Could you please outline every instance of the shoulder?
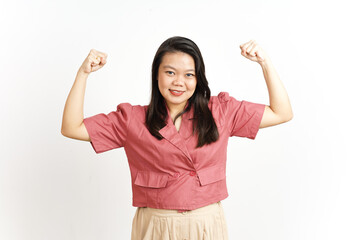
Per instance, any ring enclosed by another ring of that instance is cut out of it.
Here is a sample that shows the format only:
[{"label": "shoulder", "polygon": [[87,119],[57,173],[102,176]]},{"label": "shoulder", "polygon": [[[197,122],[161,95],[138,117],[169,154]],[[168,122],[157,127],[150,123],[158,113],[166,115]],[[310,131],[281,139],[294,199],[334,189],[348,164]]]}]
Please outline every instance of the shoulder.
[{"label": "shoulder", "polygon": [[217,104],[221,104],[229,101],[231,98],[228,92],[219,92],[221,93],[217,93],[219,94],[215,96],[211,96],[210,98],[209,103]]},{"label": "shoulder", "polygon": [[215,96],[211,96],[209,102],[209,108],[212,109],[220,108],[221,109],[224,111],[228,110],[228,109],[240,104],[241,104],[242,101],[238,101],[238,100],[231,96],[230,96],[228,92],[220,92],[219,94]]},{"label": "shoulder", "polygon": [[231,115],[233,114],[240,109],[245,103],[246,105],[246,101],[242,100],[238,100],[238,99],[232,96],[230,96],[228,92],[221,92],[215,96],[211,96],[209,102],[209,109],[213,112],[213,116],[214,114],[227,115]]},{"label": "shoulder", "polygon": [[227,118],[228,118],[230,113],[233,112],[234,101],[235,99],[234,98],[230,96],[228,92],[221,92],[216,95],[210,97],[209,104],[209,109],[210,109],[215,120],[218,124],[218,126],[222,126]]},{"label": "shoulder", "polygon": [[130,118],[134,119],[138,119],[142,121],[145,119],[146,113],[148,106],[149,105],[133,105],[129,103],[121,103],[117,105],[117,113],[130,119]]},{"label": "shoulder", "polygon": [[148,106],[149,105],[133,105],[127,102],[123,103],[121,103],[117,105],[117,111],[119,112],[123,111],[128,112],[139,112],[146,111],[146,110]]}]

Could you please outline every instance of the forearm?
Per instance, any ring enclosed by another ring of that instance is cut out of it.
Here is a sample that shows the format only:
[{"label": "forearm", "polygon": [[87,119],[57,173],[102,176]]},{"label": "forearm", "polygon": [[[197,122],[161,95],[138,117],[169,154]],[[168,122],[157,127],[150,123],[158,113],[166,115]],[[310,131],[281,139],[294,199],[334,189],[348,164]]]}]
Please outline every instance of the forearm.
[{"label": "forearm", "polygon": [[78,127],[82,124],[84,116],[83,115],[84,96],[85,96],[86,83],[89,73],[86,73],[80,69],[77,73],[75,81],[71,89],[65,104],[63,115],[62,126],[62,132],[66,132]]},{"label": "forearm", "polygon": [[282,118],[287,119],[291,119],[293,115],[291,106],[289,98],[287,92],[276,71],[270,59],[267,58],[265,61],[260,64],[261,65],[268,90],[269,95],[270,107],[275,114]]}]

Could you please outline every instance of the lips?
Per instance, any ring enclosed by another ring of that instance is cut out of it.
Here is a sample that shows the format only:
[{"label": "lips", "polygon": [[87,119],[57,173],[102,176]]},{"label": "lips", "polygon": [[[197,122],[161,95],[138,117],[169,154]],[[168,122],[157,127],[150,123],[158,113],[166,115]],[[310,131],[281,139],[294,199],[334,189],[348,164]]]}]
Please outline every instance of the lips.
[{"label": "lips", "polygon": [[181,91],[169,89],[169,90],[172,95],[179,96],[183,94],[184,92],[185,91]]}]

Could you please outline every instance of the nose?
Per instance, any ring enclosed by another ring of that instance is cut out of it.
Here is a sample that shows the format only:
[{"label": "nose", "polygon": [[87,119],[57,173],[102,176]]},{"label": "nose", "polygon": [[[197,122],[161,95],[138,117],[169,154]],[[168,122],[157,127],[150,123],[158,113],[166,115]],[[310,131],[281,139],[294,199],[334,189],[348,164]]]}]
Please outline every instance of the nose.
[{"label": "nose", "polygon": [[184,79],[180,76],[178,76],[174,79],[173,84],[173,85],[178,86],[183,86],[184,82]]}]

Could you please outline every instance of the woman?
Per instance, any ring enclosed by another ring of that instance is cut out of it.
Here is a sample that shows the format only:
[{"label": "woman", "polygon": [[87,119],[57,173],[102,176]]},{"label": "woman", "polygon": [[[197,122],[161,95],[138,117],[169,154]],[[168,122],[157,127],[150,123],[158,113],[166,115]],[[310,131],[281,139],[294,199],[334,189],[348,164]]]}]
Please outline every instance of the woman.
[{"label": "woman", "polygon": [[255,139],[258,129],[290,121],[292,117],[291,106],[286,92],[269,58],[256,42],[252,40],[240,46],[243,56],[260,64],[263,70],[270,97],[270,105],[235,100],[226,91],[212,97],[205,74],[205,67],[200,50],[194,42],[184,37],[172,37],[163,42],[155,55],[152,66],[152,91],[150,105],[144,106],[122,103],[118,105],[116,110],[106,114],[102,113],[83,119],[83,105],[86,80],[90,73],[98,70],[106,64],[107,54],[92,49],[80,68],[65,105],[61,134],[67,137],[82,140],[89,141],[95,152],[100,153],[116,148],[124,147],[128,160],[132,179],[133,205],[137,208],[132,227],[132,239],[228,239],[227,228],[221,201],[228,196],[226,185],[226,158],[227,142],[230,135]]}]

